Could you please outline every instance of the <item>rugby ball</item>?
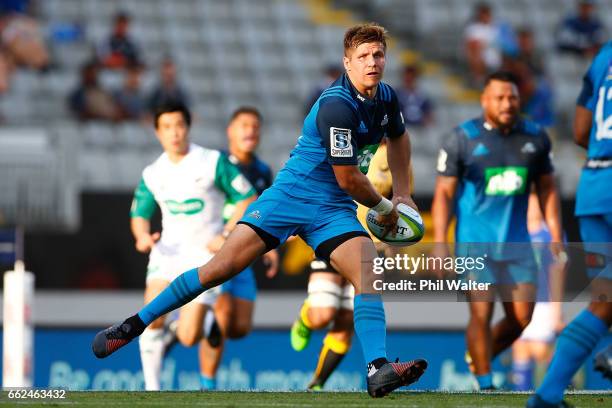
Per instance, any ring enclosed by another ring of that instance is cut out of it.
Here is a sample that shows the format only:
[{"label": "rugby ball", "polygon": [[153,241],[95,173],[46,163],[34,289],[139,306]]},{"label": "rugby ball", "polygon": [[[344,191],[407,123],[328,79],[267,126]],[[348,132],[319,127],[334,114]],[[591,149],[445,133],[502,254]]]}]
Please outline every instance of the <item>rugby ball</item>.
[{"label": "rugby ball", "polygon": [[425,229],[421,216],[415,209],[403,203],[399,203],[396,207],[399,216],[394,237],[390,231],[386,236],[382,236],[385,227],[377,222],[378,214],[375,210],[371,209],[367,212],[366,221],[367,227],[374,236],[383,242],[393,245],[402,246],[408,245],[417,242],[422,239]]}]

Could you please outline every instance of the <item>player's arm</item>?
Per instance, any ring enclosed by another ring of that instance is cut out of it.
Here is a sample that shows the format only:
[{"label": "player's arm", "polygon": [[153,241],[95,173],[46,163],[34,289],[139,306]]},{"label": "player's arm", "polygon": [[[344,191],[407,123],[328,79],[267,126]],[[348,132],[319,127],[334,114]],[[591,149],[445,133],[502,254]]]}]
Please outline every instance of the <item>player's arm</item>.
[{"label": "player's arm", "polygon": [[332,165],[336,179],[340,188],[346,192],[357,202],[367,207],[371,208],[380,203],[383,197],[376,190],[367,177],[367,176],[362,173],[357,165]]},{"label": "player's arm", "polygon": [[583,86],[577,100],[577,105],[575,110],[574,125],[574,140],[576,144],[586,149],[588,148],[589,141],[592,123],[593,113],[595,106],[596,99],[594,93],[594,89],[590,74],[592,73],[590,68],[583,79]]},{"label": "player's arm", "polygon": [[408,133],[405,129],[399,137],[388,138],[387,147],[387,159],[392,176],[393,192],[393,198],[394,204],[402,202],[411,206],[416,209],[416,206],[411,197],[410,169],[411,147]]},{"label": "player's arm", "polygon": [[436,180],[434,195],[431,209],[433,224],[434,242],[443,243],[447,241],[448,228],[453,214],[453,204],[458,182],[458,178],[456,177],[439,175]]},{"label": "player's arm", "polygon": [[563,236],[561,220],[560,200],[553,173],[549,173],[545,174],[541,174],[536,180],[536,191],[538,198],[544,217],[546,223],[551,235],[552,242],[556,242],[559,243],[563,241]]},{"label": "player's arm", "polygon": [[463,136],[461,132],[456,130],[447,136],[438,154],[436,169],[438,174],[436,181],[432,206],[432,216],[434,228],[434,242],[446,242],[448,229],[452,216],[454,204],[454,199],[459,181],[463,171],[462,148]]},{"label": "player's arm", "polygon": [[160,237],[159,232],[151,233],[151,226],[150,219],[155,211],[156,203],[153,195],[147,186],[143,178],[135,191],[130,212],[131,219],[130,223],[131,231],[135,239],[135,244],[136,248],[139,252],[146,253],[150,252],[155,243]]}]

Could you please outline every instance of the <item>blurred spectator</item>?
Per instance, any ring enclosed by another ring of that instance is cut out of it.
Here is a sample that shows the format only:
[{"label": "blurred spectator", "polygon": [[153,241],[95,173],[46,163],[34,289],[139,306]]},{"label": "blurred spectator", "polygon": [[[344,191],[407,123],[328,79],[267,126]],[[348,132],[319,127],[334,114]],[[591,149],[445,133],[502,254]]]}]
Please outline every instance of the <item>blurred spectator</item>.
[{"label": "blurred spectator", "polygon": [[606,40],[606,35],[604,27],[598,18],[594,14],[596,5],[594,0],[578,0],[577,5],[577,14],[566,17],[563,21],[557,33],[557,46],[560,51],[587,57],[592,57]]},{"label": "blurred spectator", "polygon": [[27,10],[28,2],[15,0],[9,1],[3,0],[0,4],[0,92],[4,92],[9,88],[10,75],[16,67],[24,67],[43,70],[49,66],[49,55],[37,22],[32,18],[24,14]]},{"label": "blurred spectator", "polygon": [[98,65],[94,62],[87,62],[81,69],[81,82],[77,88],[69,95],[69,107],[76,117],[80,120],[118,120],[120,117],[120,111],[116,105],[112,95],[101,87],[98,82]]},{"label": "blurred spectator", "polygon": [[129,37],[130,16],[123,12],[121,12],[115,16],[111,36],[101,48],[99,57],[104,67],[114,69],[125,68],[132,65],[140,65],[141,63],[138,49],[134,43]]},{"label": "blurred spectator", "polygon": [[418,84],[419,70],[417,66],[409,65],[404,68],[403,75],[403,86],[397,89],[397,95],[401,108],[404,119],[406,125],[417,126],[427,126],[433,122],[433,105],[428,96],[418,89]]},{"label": "blurred spectator", "polygon": [[157,86],[151,93],[148,99],[148,107],[151,112],[158,106],[170,103],[179,103],[188,106],[190,101],[188,95],[177,80],[177,68],[174,62],[168,57],[162,61],[160,69],[160,82]]},{"label": "blurred spectator", "polygon": [[516,59],[506,58],[504,62],[504,69],[514,74],[517,79],[521,104],[521,111],[526,117],[544,127],[549,127],[553,125],[555,120],[554,114],[553,95],[552,88],[546,77],[542,75],[537,75],[527,63],[521,60]]},{"label": "blurred spectator", "polygon": [[517,53],[516,39],[513,30],[509,25],[493,21],[492,9],[490,5],[486,3],[478,3],[475,8],[472,20],[467,26],[464,33],[465,47],[468,65],[474,84],[480,86],[487,74],[498,69],[502,62],[502,53],[513,54]]},{"label": "blurred spectator", "polygon": [[134,65],[127,68],[124,79],[123,87],[115,92],[114,96],[118,109],[119,107],[121,119],[136,120],[144,118],[145,112],[145,101],[141,89],[141,81],[142,67],[138,65]]},{"label": "blurred spectator", "polygon": [[518,52],[515,59],[525,64],[530,69],[532,73],[538,76],[542,76],[545,75],[545,71],[544,60],[540,52],[536,49],[534,37],[533,33],[530,28],[524,27],[518,30],[517,35]]},{"label": "blurred spectator", "polygon": [[332,64],[327,66],[324,71],[324,76],[318,84],[314,88],[309,94],[304,107],[304,113],[308,114],[313,105],[319,97],[323,91],[329,87],[344,71],[336,64]]}]

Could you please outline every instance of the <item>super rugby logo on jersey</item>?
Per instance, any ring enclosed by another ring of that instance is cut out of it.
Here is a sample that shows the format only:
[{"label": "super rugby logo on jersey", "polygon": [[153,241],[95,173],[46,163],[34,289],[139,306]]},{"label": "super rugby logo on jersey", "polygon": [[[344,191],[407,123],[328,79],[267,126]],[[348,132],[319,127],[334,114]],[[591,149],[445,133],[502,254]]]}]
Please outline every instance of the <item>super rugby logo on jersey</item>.
[{"label": "super rugby logo on jersey", "polygon": [[187,215],[192,215],[196,214],[200,212],[204,209],[204,201],[200,199],[195,198],[193,199],[189,199],[182,202],[177,201],[173,200],[166,200],[165,203],[167,207],[171,214],[176,215],[182,214]]},{"label": "super rugby logo on jersey", "polygon": [[527,167],[503,167],[489,168],[485,169],[486,190],[485,191],[486,195],[493,196],[504,196],[522,194],[526,192],[527,178]]},{"label": "super rugby logo on jersey", "polygon": [[330,127],[330,135],[331,157],[353,157],[353,148],[351,142],[351,130],[342,128]]}]

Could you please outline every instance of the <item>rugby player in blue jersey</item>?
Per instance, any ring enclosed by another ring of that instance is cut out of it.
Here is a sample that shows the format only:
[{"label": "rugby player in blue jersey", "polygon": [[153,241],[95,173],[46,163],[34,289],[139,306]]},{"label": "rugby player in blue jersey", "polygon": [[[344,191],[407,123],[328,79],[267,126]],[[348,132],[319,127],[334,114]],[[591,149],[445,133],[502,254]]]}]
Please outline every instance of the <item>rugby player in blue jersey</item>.
[{"label": "rugby player in blue jersey", "polygon": [[[136,337],[156,318],[186,303],[206,289],[223,283],[251,264],[254,259],[295,235],[299,235],[314,249],[317,256],[327,261],[354,286],[354,329],[361,343],[367,367],[367,390],[372,397],[382,397],[397,388],[417,381],[427,368],[427,361],[420,359],[402,363],[387,361],[385,315],[381,296],[372,293],[375,276],[372,271],[373,261],[377,254],[374,244],[356,217],[356,201],[379,212],[379,221],[392,230],[396,225],[398,216],[395,206],[401,202],[416,208],[409,194],[410,145],[395,93],[391,87],[381,81],[385,66],[386,30],[376,24],[363,24],[349,28],[345,34],[343,63],[346,72],[321,95],[305,119],[301,135],[285,166],[279,173],[273,184],[249,208],[216,256],[203,266],[186,272],[173,281],[168,288],[139,312],[123,322],[98,333],[92,343],[93,353],[100,358],[106,357]],[[393,177],[393,197],[390,201],[377,192],[365,175],[370,161],[383,137],[387,138],[389,166]]]},{"label": "rugby player in blue jersey", "polygon": [[[492,389],[491,360],[512,344],[530,322],[534,304],[534,286],[537,268],[532,251],[526,247],[518,248],[513,244],[501,246],[494,243],[529,243],[530,239],[526,224],[528,196],[533,182],[553,241],[559,243],[562,237],[558,194],[555,186],[550,158],[550,142],[545,132],[537,124],[520,118],[520,103],[516,81],[512,75],[498,71],[487,78],[481,97],[483,116],[465,122],[452,131],[440,151],[437,165],[438,175],[432,207],[435,242],[445,243],[453,210],[457,219],[456,234],[457,256],[486,257],[485,267],[481,270],[474,269],[463,274],[461,278],[492,284],[489,291],[468,291],[470,319],[466,332],[468,351],[480,389]],[[491,328],[495,292],[500,294],[506,316]]]},{"label": "rugby player in blue jersey", "polygon": [[[612,238],[612,42],[608,42],[595,57],[583,80],[583,87],[578,99],[575,114],[574,137],[577,144],[587,149],[587,160],[581,176],[576,197],[576,206],[575,213],[579,220],[581,237],[585,244],[588,272],[592,280],[593,300],[560,334],[554,356],[543,382],[527,403],[527,407],[534,408],[565,407],[569,406],[563,399],[563,395],[573,376],[603,336],[607,334],[612,323],[612,261],[611,243]],[[603,355],[596,364],[604,374],[610,375],[610,349],[607,356]]]}]

